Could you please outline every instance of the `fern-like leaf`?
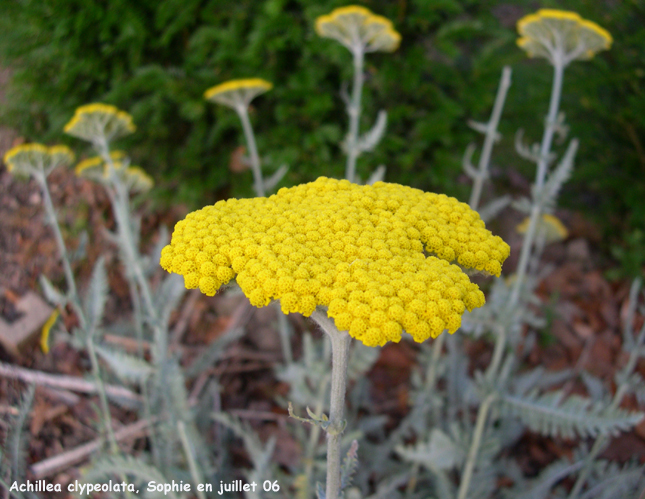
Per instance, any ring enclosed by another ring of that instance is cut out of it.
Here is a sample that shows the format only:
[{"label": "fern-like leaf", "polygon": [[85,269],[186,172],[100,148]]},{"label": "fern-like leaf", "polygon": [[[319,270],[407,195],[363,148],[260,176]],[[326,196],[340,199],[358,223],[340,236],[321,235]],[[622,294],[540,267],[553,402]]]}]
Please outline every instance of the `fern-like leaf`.
[{"label": "fern-like leaf", "polygon": [[98,355],[107,363],[118,378],[125,382],[142,383],[151,375],[153,369],[151,365],[146,361],[138,357],[133,356],[126,353],[104,345],[96,345],[95,348]]},{"label": "fern-like leaf", "polygon": [[19,407],[18,413],[12,421],[11,429],[6,441],[9,443],[11,455],[11,482],[18,480],[24,477],[25,464],[25,443],[23,439],[23,430],[33,403],[35,391],[35,385],[31,384],[27,389],[23,395]]},{"label": "fern-like leaf", "polygon": [[559,192],[563,184],[570,178],[574,165],[574,160],[578,146],[578,139],[572,139],[562,159],[558,165],[549,176],[547,181],[544,186],[543,197],[546,205],[554,205],[556,201]]},{"label": "fern-like leaf", "polygon": [[348,363],[347,375],[350,382],[355,380],[362,376],[370,370],[378,358],[380,353],[379,349],[366,346],[360,342],[355,342],[354,347],[351,353]]},{"label": "fern-like leaf", "polygon": [[85,312],[88,322],[87,326],[90,331],[95,331],[102,321],[105,304],[108,296],[108,283],[104,257],[100,257],[95,264],[92,274],[84,305]]},{"label": "fern-like leaf", "polygon": [[385,132],[387,123],[387,112],[381,109],[377,115],[377,119],[373,127],[359,138],[357,148],[362,152],[372,151],[378,144],[382,138]]},{"label": "fern-like leaf", "polygon": [[592,403],[590,399],[576,395],[572,395],[563,401],[564,394],[560,390],[539,395],[535,391],[524,397],[507,395],[502,398],[502,414],[518,416],[530,429],[547,436],[561,436],[565,438],[573,438],[577,435],[581,437],[604,435],[614,435],[631,428],[637,424],[643,417],[642,413],[631,412],[618,408],[614,409],[602,404]]},{"label": "fern-like leaf", "polygon": [[341,468],[341,483],[340,490],[342,491],[346,489],[351,483],[352,478],[358,466],[358,458],[357,454],[358,450],[358,444],[357,440],[353,440],[351,445],[343,461],[343,464]]},{"label": "fern-like leaf", "polygon": [[159,314],[159,320],[164,326],[167,325],[171,315],[184,295],[186,291],[183,281],[183,277],[176,274],[172,274],[165,277],[154,298],[154,305]]},{"label": "fern-like leaf", "polygon": [[[146,483],[154,481],[159,484],[170,483],[159,469],[134,456],[126,455],[113,455],[98,460],[94,462],[87,468],[83,474],[83,479],[88,483],[95,483],[110,479],[112,475],[132,477],[141,483]],[[169,491],[165,498],[178,499],[174,492]],[[160,493],[162,498],[164,493]]]}]

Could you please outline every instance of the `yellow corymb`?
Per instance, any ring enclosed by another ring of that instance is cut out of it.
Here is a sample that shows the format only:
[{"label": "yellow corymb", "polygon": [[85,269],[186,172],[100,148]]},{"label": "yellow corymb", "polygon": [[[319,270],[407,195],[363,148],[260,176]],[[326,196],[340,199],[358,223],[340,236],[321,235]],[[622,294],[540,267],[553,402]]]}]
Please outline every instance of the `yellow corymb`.
[{"label": "yellow corymb", "polygon": [[70,135],[92,142],[103,139],[108,141],[133,133],[136,129],[130,114],[120,110],[114,106],[100,103],[95,103],[82,106],[76,109],[73,118],[64,126],[64,132]]},{"label": "yellow corymb", "polygon": [[[131,192],[145,192],[149,190],[153,187],[154,183],[153,179],[144,170],[137,166],[126,166],[125,170],[123,165],[128,163],[127,155],[122,151],[117,150],[110,153],[115,174],[119,175]],[[99,156],[94,156],[81,161],[75,168],[75,175],[100,182],[109,181],[109,171],[107,163]]]},{"label": "yellow corymb", "polygon": [[207,295],[214,295],[220,287],[234,278],[254,306],[261,307],[279,299],[284,313],[298,312],[308,317],[318,305],[326,307],[339,330],[345,330],[368,346],[382,345],[389,341],[399,341],[403,328],[419,342],[438,335],[445,329],[452,333],[459,328],[463,312],[484,305],[484,295],[455,262],[498,276],[511,248],[502,239],[490,233],[477,213],[456,199],[399,185],[380,182],[363,186],[322,177],[314,182],[282,190],[271,197],[222,201],[192,213],[176,224],[170,244],[163,249],[160,264],[167,271],[184,275],[186,288],[198,288]]},{"label": "yellow corymb", "polygon": [[37,143],[18,145],[10,150],[4,155],[4,161],[10,173],[21,176],[29,176],[38,171],[43,171],[46,175],[54,168],[62,164],[69,164],[74,161],[74,154],[67,146],[59,145],[48,147]]},{"label": "yellow corymb", "polygon": [[241,79],[231,80],[212,87],[205,92],[204,96],[207,100],[234,108],[241,106],[246,108],[255,97],[272,89],[273,87],[272,83],[260,78],[252,78],[250,79]]},{"label": "yellow corymb", "polygon": [[390,20],[386,18],[372,13],[369,9],[359,6],[348,6],[335,9],[330,14],[321,16],[316,19],[315,28],[319,36],[334,39],[350,50],[358,49],[369,52],[379,51],[390,52],[397,50],[401,40],[401,36],[394,28]]},{"label": "yellow corymb", "polygon": [[575,59],[589,59],[601,50],[609,49],[613,41],[611,35],[604,29],[595,23],[581,18],[578,13],[551,9],[541,9],[536,13],[525,16],[518,21],[517,27],[520,37],[516,43],[532,57],[545,57],[552,63],[561,63],[565,65]]},{"label": "yellow corymb", "polygon": [[[568,231],[559,219],[553,215],[547,214],[543,214],[539,220],[537,230],[538,234],[542,234],[548,244],[549,243],[559,241],[568,238]],[[517,232],[524,235],[528,229],[530,221],[530,217],[526,217],[516,228]]]}]

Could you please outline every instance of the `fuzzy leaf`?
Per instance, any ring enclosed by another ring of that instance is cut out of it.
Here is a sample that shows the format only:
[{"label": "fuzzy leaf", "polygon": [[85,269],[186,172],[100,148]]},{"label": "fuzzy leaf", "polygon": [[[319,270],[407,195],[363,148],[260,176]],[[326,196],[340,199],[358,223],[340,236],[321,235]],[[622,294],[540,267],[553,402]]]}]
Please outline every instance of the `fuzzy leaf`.
[{"label": "fuzzy leaf", "polygon": [[[160,484],[170,483],[156,467],[145,462],[139,458],[128,455],[114,455],[94,461],[83,475],[83,480],[88,483],[94,483],[104,481],[112,478],[112,475],[122,475],[136,478],[142,484],[154,481]],[[165,497],[163,493],[151,494],[146,494],[146,497],[163,497],[173,499],[178,499],[176,494],[171,489]]]},{"label": "fuzzy leaf", "polygon": [[372,185],[377,182],[382,181],[385,177],[386,169],[385,165],[379,165],[372,173],[369,177],[366,182],[366,185]]},{"label": "fuzzy leaf", "polygon": [[352,478],[358,466],[358,459],[357,455],[358,449],[358,441],[354,439],[343,461],[343,464],[341,468],[341,483],[340,490],[342,491],[346,489],[351,483]]},{"label": "fuzzy leaf", "polygon": [[108,296],[108,284],[104,258],[100,257],[95,264],[88,290],[87,291],[84,306],[85,311],[88,322],[88,327],[89,331],[95,331],[102,321],[105,304]]},{"label": "fuzzy leaf", "polygon": [[273,190],[276,185],[280,182],[289,169],[288,165],[282,164],[269,178],[265,179],[264,184],[265,189],[267,192]]},{"label": "fuzzy leaf", "polygon": [[453,441],[450,437],[438,428],[433,428],[430,434],[429,442],[420,442],[413,446],[404,447],[400,446],[396,448],[397,453],[407,460],[413,462],[425,465],[429,469],[436,469],[447,470],[459,465],[463,460],[464,456],[462,450],[458,444]]},{"label": "fuzzy leaf", "polygon": [[54,286],[48,279],[45,275],[41,274],[39,280],[40,278],[40,284],[46,299],[49,303],[55,306],[63,306],[67,303],[67,298],[64,294],[57,290]]},{"label": "fuzzy leaf", "polygon": [[71,262],[79,261],[83,259],[87,256],[88,236],[87,231],[83,230],[80,234],[77,248],[69,253],[69,258]]},{"label": "fuzzy leaf", "polygon": [[510,205],[512,200],[510,196],[505,195],[491,201],[483,207],[478,210],[481,218],[484,222],[488,222],[494,218],[505,208]]},{"label": "fuzzy leaf", "polygon": [[362,376],[370,370],[380,355],[379,349],[368,347],[359,342],[355,342],[348,362],[347,375],[349,381],[353,381]]},{"label": "fuzzy leaf", "polygon": [[166,276],[154,297],[155,310],[159,311],[159,319],[162,324],[167,325],[171,315],[186,292],[182,276],[175,274],[171,274]]},{"label": "fuzzy leaf", "polygon": [[102,345],[96,345],[96,352],[110,367],[113,372],[120,379],[125,382],[143,383],[149,377],[153,370],[152,366],[146,361],[138,357],[133,356],[121,351]]},{"label": "fuzzy leaf", "polygon": [[578,139],[573,139],[570,143],[562,159],[556,168],[549,176],[545,185],[544,184],[543,198],[546,204],[555,204],[559,192],[561,187],[570,177],[574,166],[574,160],[578,146]]},{"label": "fuzzy leaf", "polygon": [[539,395],[534,391],[525,397],[505,395],[502,399],[502,409],[506,414],[518,416],[529,428],[546,436],[561,436],[565,438],[573,438],[577,435],[583,438],[589,436],[593,437],[606,434],[615,435],[636,425],[643,417],[642,413],[631,412],[621,409],[611,409],[602,404],[592,403],[590,399],[573,395],[562,401],[564,395],[560,390]]},{"label": "fuzzy leaf", "polygon": [[144,258],[145,266],[145,273],[149,276],[155,273],[160,268],[159,264],[162,249],[167,245],[170,239],[168,230],[166,226],[162,225],[159,230],[157,240],[149,256]]},{"label": "fuzzy leaf", "polygon": [[362,152],[372,151],[378,144],[382,138],[385,132],[387,123],[387,112],[381,109],[378,114],[377,119],[373,127],[367,132],[360,137],[357,144],[357,148]]}]

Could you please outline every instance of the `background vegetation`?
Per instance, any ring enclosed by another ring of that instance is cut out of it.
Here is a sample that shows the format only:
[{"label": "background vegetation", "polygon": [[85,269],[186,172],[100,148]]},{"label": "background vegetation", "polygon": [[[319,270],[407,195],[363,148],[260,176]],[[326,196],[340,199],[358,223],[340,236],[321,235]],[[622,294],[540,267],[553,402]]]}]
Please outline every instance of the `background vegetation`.
[{"label": "background vegetation", "polygon": [[[281,184],[290,185],[316,178],[323,170],[342,176],[344,159],[338,145],[345,133],[345,115],[338,89],[351,78],[350,55],[343,47],[314,35],[314,18],[348,2],[324,0],[119,0],[89,3],[78,0],[3,0],[0,21],[0,62],[14,69],[7,106],[1,110],[1,120],[31,140],[48,141],[59,137],[62,127],[78,105],[95,101],[109,102],[132,113],[139,128],[126,147],[137,162],[158,179],[167,197],[195,206],[231,195],[250,195],[250,171],[238,176],[229,170],[231,154],[243,141],[234,112],[203,100],[204,90],[229,78],[260,77],[273,81],[275,89],[254,102],[253,120],[267,173],[286,163],[291,169]],[[513,151],[513,137],[517,127],[533,124],[525,133],[533,141],[540,141],[552,68],[543,60],[528,60],[515,45],[515,22],[522,15],[555,2],[447,0],[356,1],[393,20],[404,41],[395,54],[369,54],[362,129],[370,127],[379,109],[388,109],[388,133],[375,153],[359,159],[358,172],[365,178],[379,163],[388,166],[386,179],[429,190],[439,190],[464,198],[468,183],[458,181],[464,147],[478,136],[466,126],[469,118],[486,120],[503,64],[513,65],[513,82],[502,121],[503,140],[496,150],[498,186],[510,170],[529,173],[532,167]],[[613,48],[584,65],[573,64],[567,72],[563,105],[572,134],[581,139],[574,179],[561,197],[563,205],[580,209],[600,223],[607,249],[623,240],[613,252],[627,271],[639,269],[644,238],[638,227],[645,218],[645,183],[641,181],[645,165],[645,111],[644,86],[645,6],[636,0],[571,0],[562,6],[604,26],[614,37]]]}]

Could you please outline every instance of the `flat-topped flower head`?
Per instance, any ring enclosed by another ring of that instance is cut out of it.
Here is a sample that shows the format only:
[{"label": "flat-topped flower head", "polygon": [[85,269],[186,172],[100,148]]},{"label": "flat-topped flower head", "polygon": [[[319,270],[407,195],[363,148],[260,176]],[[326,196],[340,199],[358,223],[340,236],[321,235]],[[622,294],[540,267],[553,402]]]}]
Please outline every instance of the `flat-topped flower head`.
[{"label": "flat-topped flower head", "polygon": [[613,40],[608,32],[595,23],[581,18],[578,13],[551,9],[541,9],[536,13],[528,15],[520,19],[517,24],[518,31],[521,36],[517,41],[518,46],[527,52],[530,57],[543,57],[553,64],[562,64],[566,66],[572,61],[578,59],[589,59],[601,50],[609,49]]},{"label": "flat-topped flower head", "polygon": [[398,48],[402,37],[394,28],[390,20],[386,18],[372,13],[369,9],[358,6],[348,6],[335,9],[330,14],[321,16],[316,19],[315,28],[318,35],[322,37],[331,38],[339,42],[353,52],[359,50],[365,52],[373,52],[377,51],[392,52]]},{"label": "flat-topped flower head", "polygon": [[65,133],[82,139],[91,142],[104,139],[108,141],[133,133],[136,129],[130,114],[120,110],[114,106],[100,103],[94,103],[77,108],[73,117],[64,127]]},{"label": "flat-topped flower head", "polygon": [[65,164],[71,164],[74,160],[74,154],[67,146],[60,145],[49,147],[40,144],[35,143],[16,146],[8,151],[3,158],[9,172],[17,176],[28,177],[36,173],[41,172],[47,175],[56,167]]},{"label": "flat-topped flower head", "polygon": [[234,278],[255,307],[267,306],[272,300],[280,300],[283,312],[311,315],[317,306],[327,307],[328,316],[333,318],[337,327],[369,346],[382,345],[389,341],[399,342],[403,328],[419,343],[446,330],[452,333],[460,327],[462,312],[484,305],[484,295],[455,262],[498,276],[511,248],[502,239],[490,233],[477,213],[456,199],[399,185],[380,182],[363,186],[322,177],[314,182],[281,190],[268,198],[230,199],[191,213],[176,224],[170,244],[163,249],[160,264],[167,271],[183,275],[187,289],[198,288],[209,297]]},{"label": "flat-topped flower head", "polygon": [[[114,170],[114,174],[119,176],[131,192],[145,192],[151,189],[154,185],[153,179],[138,166],[129,166],[129,159],[123,151],[116,150],[110,153]],[[75,167],[75,174],[80,177],[86,178],[101,183],[111,182],[109,166],[100,156],[95,156],[84,160]]]},{"label": "flat-topped flower head", "polygon": [[[547,243],[562,241],[568,237],[568,231],[567,229],[558,218],[550,214],[543,214],[540,219],[538,219],[537,233],[542,235]],[[527,232],[530,222],[530,217],[526,217],[516,228],[516,232],[523,234]]]},{"label": "flat-topped flower head", "polygon": [[205,92],[204,96],[207,100],[221,104],[235,109],[242,108],[247,108],[252,100],[259,95],[271,90],[273,86],[271,82],[258,78],[242,79],[231,80],[210,88]]}]

